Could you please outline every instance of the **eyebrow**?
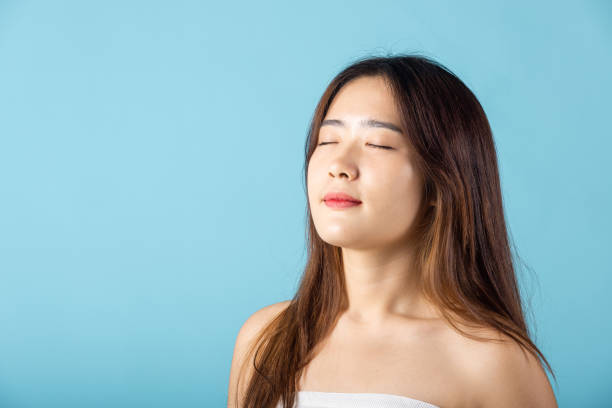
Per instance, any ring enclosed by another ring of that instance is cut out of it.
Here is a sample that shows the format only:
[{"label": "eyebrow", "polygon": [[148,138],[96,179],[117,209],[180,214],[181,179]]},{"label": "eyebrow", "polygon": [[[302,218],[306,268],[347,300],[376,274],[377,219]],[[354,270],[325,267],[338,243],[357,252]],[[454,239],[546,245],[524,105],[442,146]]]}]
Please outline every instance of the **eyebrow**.
[{"label": "eyebrow", "polygon": [[[402,130],[397,126],[391,123],[372,119],[362,119],[359,123],[362,127],[366,127],[385,128],[403,134]],[[326,119],[321,122],[321,127],[327,125],[345,127],[345,122],[341,120],[335,119]]]}]

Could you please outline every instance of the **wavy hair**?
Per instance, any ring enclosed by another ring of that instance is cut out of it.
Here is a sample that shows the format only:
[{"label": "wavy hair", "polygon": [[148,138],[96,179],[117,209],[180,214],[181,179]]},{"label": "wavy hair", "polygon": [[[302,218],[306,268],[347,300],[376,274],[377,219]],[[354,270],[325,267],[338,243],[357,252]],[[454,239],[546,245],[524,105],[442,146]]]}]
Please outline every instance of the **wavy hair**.
[{"label": "wavy hair", "polygon": [[[414,151],[417,167],[424,176],[423,190],[424,198],[415,226],[419,238],[416,244],[416,268],[421,274],[425,298],[439,309],[445,320],[463,335],[481,341],[495,341],[463,331],[457,323],[473,327],[493,328],[507,335],[538,359],[542,359],[554,378],[551,366],[532,340],[525,319],[505,219],[495,145],[489,123],[482,106],[469,88],[447,68],[428,57],[403,54],[362,58],[349,65],[332,79],[318,102],[311,121],[305,146],[304,179],[307,187],[307,171],[309,160],[316,147],[320,125],[334,97],[346,83],[361,76],[382,76],[390,85],[401,119],[401,127]],[[296,293],[289,305],[261,330],[247,353],[246,362],[252,361],[254,370],[245,390],[243,408],[274,408],[281,400],[284,407],[293,407],[300,375],[314,356],[315,347],[329,334],[348,305],[340,247],[325,243],[316,232],[308,203],[307,208],[307,261]]]}]

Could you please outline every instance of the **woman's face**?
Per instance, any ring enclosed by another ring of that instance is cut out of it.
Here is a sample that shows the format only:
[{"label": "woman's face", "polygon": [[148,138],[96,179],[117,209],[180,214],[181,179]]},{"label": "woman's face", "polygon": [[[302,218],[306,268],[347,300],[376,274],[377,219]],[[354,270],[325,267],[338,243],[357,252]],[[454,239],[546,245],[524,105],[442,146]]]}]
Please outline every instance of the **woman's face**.
[{"label": "woman's face", "polygon": [[[413,162],[411,148],[404,134],[380,125],[362,126],[361,121],[370,120],[386,122],[400,129],[400,116],[395,106],[393,96],[382,76],[370,77],[359,77],[344,85],[335,97],[325,117],[318,136],[317,146],[309,161],[307,172],[308,199],[316,230],[322,239],[332,245],[355,249],[373,249],[400,244],[406,239],[420,207],[422,196],[422,181]],[[328,206],[323,199],[328,192],[344,192],[360,200],[360,205],[339,209]],[[393,149],[386,149],[375,146],[387,146]]]}]

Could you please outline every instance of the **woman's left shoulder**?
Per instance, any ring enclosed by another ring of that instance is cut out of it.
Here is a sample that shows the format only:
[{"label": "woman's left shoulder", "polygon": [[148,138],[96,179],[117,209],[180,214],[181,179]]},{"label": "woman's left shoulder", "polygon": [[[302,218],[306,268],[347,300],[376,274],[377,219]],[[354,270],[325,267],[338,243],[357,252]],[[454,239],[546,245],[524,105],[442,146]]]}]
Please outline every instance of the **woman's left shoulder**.
[{"label": "woman's left shoulder", "polygon": [[495,406],[500,407],[513,407],[556,408],[557,404],[553,390],[540,359],[519,345],[517,341],[508,335],[492,329],[479,329],[477,335],[493,340],[487,341],[468,340],[463,342],[462,368],[466,380],[472,384],[478,404],[483,407]]}]

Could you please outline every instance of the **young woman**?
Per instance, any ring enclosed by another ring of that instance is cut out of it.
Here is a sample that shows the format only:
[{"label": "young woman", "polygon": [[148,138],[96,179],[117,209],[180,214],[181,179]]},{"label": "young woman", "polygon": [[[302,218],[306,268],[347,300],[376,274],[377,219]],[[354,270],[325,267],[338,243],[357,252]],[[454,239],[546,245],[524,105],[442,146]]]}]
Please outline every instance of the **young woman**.
[{"label": "young woman", "polygon": [[292,300],[264,307],[246,320],[237,337],[230,375],[228,408],[321,407],[448,407],[557,407],[556,400],[540,359],[551,366],[530,338],[517,283],[504,215],[496,153],[490,125],[480,104],[467,86],[444,66],[421,55],[364,58],[342,70],[329,84],[315,110],[306,143],[305,170],[308,204],[308,260],[297,292]]}]

